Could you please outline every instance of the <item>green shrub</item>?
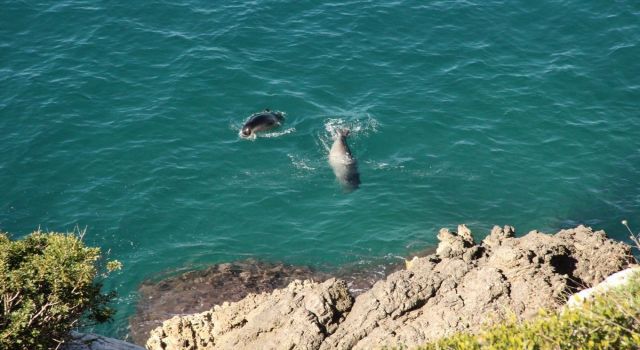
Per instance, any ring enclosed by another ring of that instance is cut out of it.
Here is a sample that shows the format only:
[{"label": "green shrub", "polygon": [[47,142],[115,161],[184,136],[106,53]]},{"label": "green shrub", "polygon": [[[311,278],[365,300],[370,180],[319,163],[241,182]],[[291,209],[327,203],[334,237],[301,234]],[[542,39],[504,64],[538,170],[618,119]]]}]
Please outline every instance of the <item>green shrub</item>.
[{"label": "green shrub", "polygon": [[[11,240],[7,234],[0,233],[0,349],[43,349],[54,348],[66,339],[71,329],[86,323],[99,323],[109,321],[114,311],[106,305],[114,297],[113,293],[103,294],[100,290],[102,284],[96,281],[100,259],[100,249],[86,247],[79,236],[74,234],[48,233],[37,231],[21,240]],[[111,267],[119,268],[119,262],[110,262]]]},{"label": "green shrub", "polygon": [[635,274],[630,283],[597,296],[591,301],[578,308],[565,310],[558,313],[541,313],[537,319],[522,323],[511,321],[490,328],[475,335],[462,333],[426,345],[420,348],[426,350],[457,349],[595,349],[638,349],[640,345],[640,274]]}]

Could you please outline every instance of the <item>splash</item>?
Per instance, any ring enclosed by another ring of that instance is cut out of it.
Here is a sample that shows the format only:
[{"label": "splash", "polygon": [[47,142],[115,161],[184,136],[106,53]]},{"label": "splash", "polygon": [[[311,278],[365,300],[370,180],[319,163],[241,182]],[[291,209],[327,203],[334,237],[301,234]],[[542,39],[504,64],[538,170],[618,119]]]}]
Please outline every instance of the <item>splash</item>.
[{"label": "splash", "polygon": [[338,117],[336,118],[330,118],[325,121],[324,128],[326,133],[318,135],[318,139],[323,149],[329,152],[332,142],[332,136],[336,134],[339,129],[349,129],[350,133],[350,138],[356,140],[362,137],[366,137],[379,131],[380,124],[377,119],[368,114],[366,117],[360,118],[351,118],[347,119]]},{"label": "splash", "polygon": [[361,119],[359,118],[350,120],[346,120],[342,118],[329,118],[325,123],[325,130],[333,135],[338,129],[346,128],[349,129],[352,134],[358,134],[367,136],[372,133],[377,133],[379,129],[380,123],[376,119],[369,115],[366,117]]},{"label": "splash", "polygon": [[296,131],[295,127],[291,127],[281,131],[277,131],[260,133],[256,134],[259,135],[256,137],[273,138],[278,137],[292,133]]},{"label": "splash", "polygon": [[400,162],[394,161],[390,162],[378,161],[369,160],[364,162],[369,165],[372,168],[376,170],[388,170],[403,169],[406,167]]},{"label": "splash", "polygon": [[295,169],[301,170],[310,171],[316,170],[316,167],[312,166],[310,160],[293,154],[286,154],[289,158]]},{"label": "splash", "polygon": [[241,130],[238,131],[238,137],[242,139],[251,140],[249,141],[254,141],[258,138],[274,138],[289,134],[290,134],[296,131],[295,127],[291,127],[284,130],[278,131],[261,132],[257,133],[252,133],[250,136],[246,137],[243,136]]}]

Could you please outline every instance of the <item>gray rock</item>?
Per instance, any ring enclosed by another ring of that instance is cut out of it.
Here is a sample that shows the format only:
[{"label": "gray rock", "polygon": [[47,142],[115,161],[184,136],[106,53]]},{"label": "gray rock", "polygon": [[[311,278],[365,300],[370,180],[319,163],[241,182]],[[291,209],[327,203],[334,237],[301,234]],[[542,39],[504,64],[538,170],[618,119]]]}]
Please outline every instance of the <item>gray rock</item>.
[{"label": "gray rock", "polygon": [[162,326],[152,331],[146,346],[150,349],[310,349],[317,349],[325,337],[334,331],[344,318],[344,314],[351,308],[353,301],[344,282],[333,278],[322,283],[294,281],[287,288],[276,290],[271,293],[251,294],[239,302],[224,303],[207,312],[185,317],[179,316],[164,322]]},{"label": "gray rock", "polygon": [[148,338],[151,330],[161,325],[163,321],[167,320],[177,315],[195,314],[209,310],[215,305],[225,302],[233,302],[241,300],[251,293],[271,292],[275,289],[283,288],[295,280],[307,280],[324,281],[332,276],[322,273],[303,266],[295,266],[278,263],[272,263],[248,259],[243,261],[214,265],[202,270],[190,271],[158,281],[146,281],[139,286],[140,299],[136,308],[136,314],[130,318],[130,334],[134,343],[144,345]]},{"label": "gray rock", "polygon": [[436,254],[411,260],[406,269],[393,273],[353,300],[344,283],[334,279],[322,283],[292,282],[287,288],[257,295],[253,294],[238,302],[215,307],[211,311],[189,316],[175,317],[153,331],[146,345],[150,349],[359,349],[418,345],[458,331],[476,331],[483,325],[501,321],[509,314],[524,319],[536,314],[540,308],[556,308],[566,300],[566,296],[580,289],[597,283],[607,276],[626,267],[635,261],[627,245],[609,240],[602,231],[595,232],[582,226],[549,236],[535,231],[516,239],[513,227],[496,228],[479,244],[475,243],[470,230],[462,224],[455,233],[443,228],[438,235],[440,242]]},{"label": "gray rock", "polygon": [[[634,262],[628,246],[607,239],[603,231],[595,232],[588,228],[581,226],[575,229],[562,231],[555,235],[532,232],[520,238],[514,238],[514,229],[496,227],[481,245],[471,245],[470,233],[458,234],[442,230],[438,236],[441,241],[436,256],[414,259],[409,270],[396,273],[375,285],[372,290],[359,296],[347,317],[338,330],[323,342],[321,349],[364,349],[403,345],[411,347],[460,331],[477,331],[482,325],[502,321],[509,313],[523,319],[535,315],[540,308],[557,308],[570,292],[582,286],[598,282],[603,277],[622,269]],[[606,257],[606,262],[599,257]]]}]

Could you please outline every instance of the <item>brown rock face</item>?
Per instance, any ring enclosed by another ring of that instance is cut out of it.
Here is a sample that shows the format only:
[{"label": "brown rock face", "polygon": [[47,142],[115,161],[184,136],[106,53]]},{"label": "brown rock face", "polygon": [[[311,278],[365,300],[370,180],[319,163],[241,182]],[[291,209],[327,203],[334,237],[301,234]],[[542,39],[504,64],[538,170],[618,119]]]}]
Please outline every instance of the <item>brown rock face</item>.
[{"label": "brown rock face", "polygon": [[457,233],[442,229],[438,236],[440,242],[436,254],[411,260],[408,269],[393,273],[353,300],[344,283],[334,279],[321,283],[294,281],[286,288],[269,294],[251,295],[240,301],[222,306],[201,314],[173,318],[152,332],[147,344],[149,349],[364,349],[403,345],[414,346],[462,330],[475,331],[485,324],[500,321],[509,313],[525,318],[535,314],[541,308],[553,308],[565,301],[567,295],[581,288],[590,286],[635,261],[627,245],[609,240],[602,231],[595,232],[583,226],[550,235],[534,232],[515,239],[513,227],[496,228],[479,244],[475,243],[470,231],[462,224]]},{"label": "brown rock face", "polygon": [[251,293],[271,292],[275,289],[284,288],[294,280],[307,280],[323,281],[331,277],[329,275],[301,266],[286,265],[281,263],[272,263],[248,259],[240,261],[215,265],[203,270],[191,271],[158,281],[148,281],[142,284],[139,288],[140,299],[137,306],[137,312],[130,320],[131,337],[136,344],[144,345],[149,336],[149,332],[174,316],[203,312],[211,309],[214,305],[241,300]]},{"label": "brown rock face", "polygon": [[[364,266],[360,265],[346,265],[330,274],[303,266],[297,266],[280,263],[261,261],[253,259],[246,260],[214,265],[202,270],[190,271],[160,280],[150,280],[141,284],[138,291],[140,296],[135,315],[130,318],[130,335],[136,344],[144,345],[149,336],[149,332],[174,316],[192,314],[210,310],[214,305],[241,300],[251,293],[258,294],[285,287],[295,280],[309,280],[321,282],[333,277],[346,281],[351,295],[356,296],[371,288],[375,282],[404,267],[404,262],[397,259]],[[421,256],[429,254],[434,250],[416,252]]]},{"label": "brown rock face", "polygon": [[231,303],[224,303],[210,311],[190,316],[172,318],[153,331],[147,343],[148,349],[317,349],[328,334],[334,332],[353,302],[346,285],[343,281],[331,279],[321,283],[294,281],[287,288],[276,290],[270,294],[251,294],[239,302]]}]

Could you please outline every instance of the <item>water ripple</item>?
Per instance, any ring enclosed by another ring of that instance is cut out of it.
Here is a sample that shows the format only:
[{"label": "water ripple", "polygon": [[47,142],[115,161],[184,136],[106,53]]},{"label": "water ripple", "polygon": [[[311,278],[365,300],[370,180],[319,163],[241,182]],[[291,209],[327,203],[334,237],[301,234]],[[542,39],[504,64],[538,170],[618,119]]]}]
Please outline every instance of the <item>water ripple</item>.
[{"label": "water ripple", "polygon": [[[0,13],[1,60],[0,74],[0,229],[23,235],[39,225],[58,230],[89,226],[89,243],[99,245],[124,262],[126,271],[107,284],[120,292],[122,303],[115,323],[105,326],[106,333],[122,335],[134,306],[137,283],[159,271],[251,257],[325,267],[357,262],[370,263],[409,252],[407,246],[434,245],[438,228],[466,223],[479,233],[495,224],[511,224],[525,232],[531,229],[551,230],[571,224],[592,223],[620,238],[618,220],[637,218],[640,205],[636,179],[640,176],[638,43],[640,36],[637,11],[632,4],[567,1],[562,3],[507,3],[500,1],[373,2],[355,1],[322,3],[257,1],[217,4],[195,1],[159,1],[154,4],[68,0],[56,4],[9,2]],[[349,143],[361,171],[362,187],[348,195],[342,192],[326,160],[331,141],[327,128],[346,127],[354,131]],[[287,110],[286,124],[254,142],[238,139],[237,132],[248,115],[264,108]]]}]

